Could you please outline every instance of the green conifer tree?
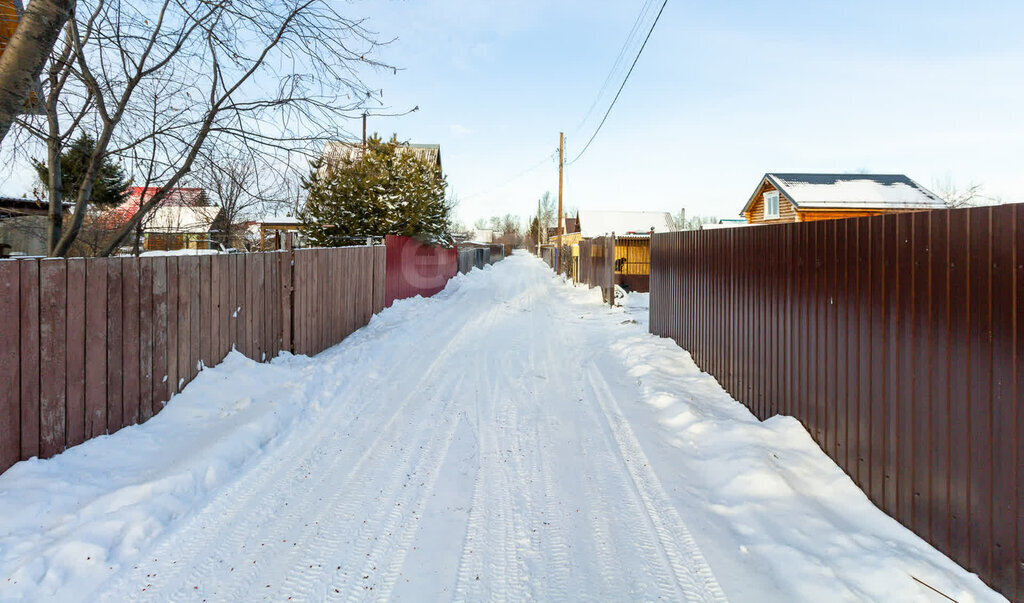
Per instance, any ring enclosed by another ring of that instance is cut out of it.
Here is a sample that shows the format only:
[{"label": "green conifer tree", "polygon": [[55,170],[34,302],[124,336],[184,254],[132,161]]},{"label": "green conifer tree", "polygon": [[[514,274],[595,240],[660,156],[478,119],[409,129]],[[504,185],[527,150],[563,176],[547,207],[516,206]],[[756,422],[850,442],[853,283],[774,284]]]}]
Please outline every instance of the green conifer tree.
[{"label": "green conifer tree", "polygon": [[319,246],[334,246],[348,244],[367,236],[380,237],[389,234],[420,237],[436,241],[447,237],[451,207],[445,196],[447,183],[438,166],[419,159],[414,153],[404,152],[396,136],[385,142],[376,134],[367,140],[366,148],[341,159],[338,163],[327,164],[321,160],[312,161],[310,175],[301,183],[308,196],[301,214],[304,235],[311,244]]}]

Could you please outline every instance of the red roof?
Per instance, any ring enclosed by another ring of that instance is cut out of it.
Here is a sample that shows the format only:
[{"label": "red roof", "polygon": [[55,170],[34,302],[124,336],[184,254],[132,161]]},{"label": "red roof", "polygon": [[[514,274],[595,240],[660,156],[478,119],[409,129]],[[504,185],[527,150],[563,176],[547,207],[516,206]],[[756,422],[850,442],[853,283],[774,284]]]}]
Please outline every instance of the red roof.
[{"label": "red roof", "polygon": [[[105,212],[96,221],[106,228],[114,229],[122,225],[132,218],[138,211],[144,198],[149,199],[159,191],[161,187],[130,187],[127,192],[127,198],[122,204]],[[194,206],[207,205],[204,189],[200,188],[179,187],[171,189],[157,207],[182,206]]]}]

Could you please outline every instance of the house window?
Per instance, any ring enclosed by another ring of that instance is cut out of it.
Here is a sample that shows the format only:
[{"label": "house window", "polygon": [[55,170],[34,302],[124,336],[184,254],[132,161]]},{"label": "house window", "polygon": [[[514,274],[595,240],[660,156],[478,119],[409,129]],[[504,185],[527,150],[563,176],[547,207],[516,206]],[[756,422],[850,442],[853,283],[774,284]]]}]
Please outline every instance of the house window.
[{"label": "house window", "polygon": [[765,220],[774,219],[779,219],[779,191],[770,191],[763,194],[764,204],[764,210],[763,214]]}]

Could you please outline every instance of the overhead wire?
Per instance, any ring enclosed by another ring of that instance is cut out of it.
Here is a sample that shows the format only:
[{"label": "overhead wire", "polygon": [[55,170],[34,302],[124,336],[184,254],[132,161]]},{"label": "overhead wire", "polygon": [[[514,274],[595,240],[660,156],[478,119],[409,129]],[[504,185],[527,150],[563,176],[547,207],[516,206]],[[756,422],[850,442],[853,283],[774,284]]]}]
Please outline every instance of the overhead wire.
[{"label": "overhead wire", "polygon": [[596,129],[586,144],[580,152],[575,158],[568,162],[570,165],[579,160],[589,147],[594,140],[606,121],[633,71],[663,12],[668,0],[664,0],[634,60],[616,94]]},{"label": "overhead wire", "polygon": [[[590,116],[607,89],[609,84],[620,67],[628,49],[634,43],[636,34],[640,31],[641,24],[646,20],[645,16],[649,14],[656,0],[647,0],[639,13],[610,70],[590,107],[575,129],[574,133],[579,131]],[[657,24],[668,0],[664,0],[643,41],[632,63],[602,119],[584,147],[576,157],[564,165],[570,165],[576,162],[586,151],[597,136],[622,92]],[[486,190],[474,193],[460,200],[465,201],[489,194],[501,189],[544,165],[558,154],[557,149],[555,152],[497,185]]]},{"label": "overhead wire", "polygon": [[558,151],[554,152],[535,164],[525,169],[501,183],[489,189],[480,192],[474,193],[466,197],[461,198],[460,201],[466,201],[481,196],[486,195],[501,189],[531,172],[539,168],[549,161],[553,160]]},{"label": "overhead wire", "polygon": [[640,30],[641,23],[645,20],[645,16],[649,13],[654,4],[655,0],[647,0],[638,14],[612,66],[594,99],[583,118],[582,118],[573,131],[573,135],[577,134],[591,115],[607,89],[623,62],[628,48],[633,44],[636,35]]}]

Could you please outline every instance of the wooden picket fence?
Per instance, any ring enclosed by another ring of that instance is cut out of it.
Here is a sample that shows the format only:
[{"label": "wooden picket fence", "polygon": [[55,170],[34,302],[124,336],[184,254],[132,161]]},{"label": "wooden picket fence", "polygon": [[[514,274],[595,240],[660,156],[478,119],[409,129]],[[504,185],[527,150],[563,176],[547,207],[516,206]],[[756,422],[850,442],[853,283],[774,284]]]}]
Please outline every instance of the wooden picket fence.
[{"label": "wooden picket fence", "polygon": [[228,255],[0,260],[0,425],[0,472],[22,459],[49,457],[83,441],[150,419],[203,368],[218,364],[232,348],[255,360],[267,361],[283,350],[312,355],[336,343],[364,324],[384,306],[385,250],[380,246],[339,248]]}]

